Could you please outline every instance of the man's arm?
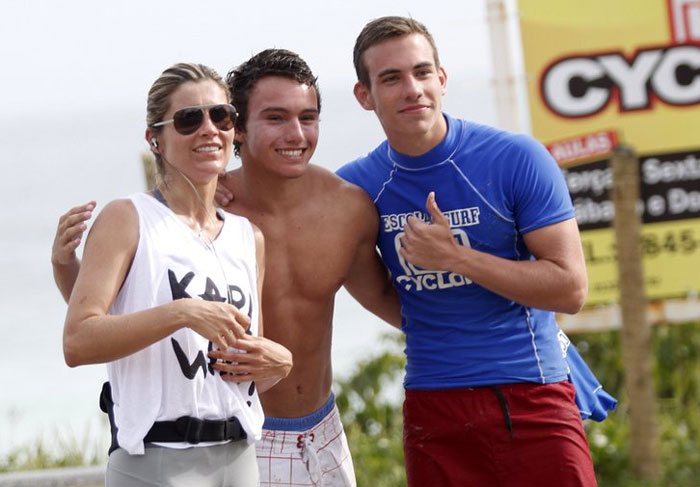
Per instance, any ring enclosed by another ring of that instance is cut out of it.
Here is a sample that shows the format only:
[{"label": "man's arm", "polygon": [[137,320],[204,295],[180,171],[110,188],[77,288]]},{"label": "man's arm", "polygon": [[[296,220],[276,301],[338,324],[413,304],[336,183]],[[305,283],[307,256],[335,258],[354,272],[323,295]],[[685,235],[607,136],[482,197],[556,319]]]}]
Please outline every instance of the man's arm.
[{"label": "man's arm", "polygon": [[429,194],[426,204],[433,223],[427,224],[416,218],[410,218],[402,242],[401,254],[409,262],[425,269],[450,271],[460,274],[495,293],[526,306],[572,314],[578,312],[586,301],[588,283],[584,258],[577,224],[574,218],[537,229],[524,235],[524,242],[537,260],[517,261],[506,259],[459,245],[453,237],[448,222],[436,204],[434,192]]},{"label": "man's arm", "polygon": [[379,223],[378,216],[374,205],[364,191],[358,189],[357,193],[360,200],[359,208],[354,219],[348,223],[361,231],[361,239],[356,250],[355,258],[344,283],[345,288],[363,307],[398,329],[401,325],[401,309],[398,295],[391,281],[390,274],[382,262],[376,248],[376,242]]},{"label": "man's arm", "polygon": [[87,228],[86,222],[92,217],[92,212],[95,207],[95,201],[90,202],[73,208],[60,217],[52,249],[51,260],[55,282],[65,301],[68,302],[80,268],[80,261],[77,257],[76,250],[81,242],[83,234]]}]

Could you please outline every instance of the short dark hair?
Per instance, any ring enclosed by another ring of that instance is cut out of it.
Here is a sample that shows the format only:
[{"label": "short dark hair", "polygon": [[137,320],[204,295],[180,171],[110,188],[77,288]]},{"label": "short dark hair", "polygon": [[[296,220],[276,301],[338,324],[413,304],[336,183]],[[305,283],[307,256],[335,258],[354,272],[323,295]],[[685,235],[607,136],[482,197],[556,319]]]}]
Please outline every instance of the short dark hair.
[{"label": "short dark hair", "polygon": [[366,25],[358,36],[354,47],[353,56],[353,60],[357,76],[359,82],[369,87],[370,83],[369,73],[364,62],[363,56],[367,49],[386,40],[400,37],[412,34],[419,34],[424,36],[428,41],[433,51],[433,55],[436,68],[440,67],[439,55],[433,37],[425,26],[421,23],[411,18],[396,16],[385,16],[371,21]]},{"label": "short dark hair", "polygon": [[[232,101],[238,112],[238,116],[235,129],[245,132],[248,113],[248,104],[251,92],[257,82],[264,77],[277,76],[291,79],[314,88],[317,100],[317,107],[320,114],[321,107],[321,98],[316,77],[307,64],[299,55],[291,51],[283,49],[268,49],[258,53],[245,62],[231,70],[226,76],[226,80]],[[240,153],[240,145],[239,141],[234,141],[234,152],[237,157]]]}]

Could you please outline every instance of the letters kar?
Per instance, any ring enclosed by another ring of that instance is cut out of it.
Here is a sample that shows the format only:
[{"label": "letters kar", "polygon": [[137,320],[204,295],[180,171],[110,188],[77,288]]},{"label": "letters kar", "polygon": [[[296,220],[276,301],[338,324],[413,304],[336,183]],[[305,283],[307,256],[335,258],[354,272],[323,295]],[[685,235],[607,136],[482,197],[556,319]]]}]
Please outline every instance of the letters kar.
[{"label": "letters kar", "polygon": [[[212,366],[217,360],[210,358],[208,363],[202,350],[199,351],[194,361],[190,363],[187,356],[176,339],[171,337],[171,342],[174,352],[183,374],[188,380],[193,380],[200,368],[202,369],[205,379],[208,373],[214,375],[215,371]],[[221,296],[219,290],[213,281],[207,276],[204,293],[198,296],[206,301],[227,302],[242,310],[246,303],[250,303],[250,299],[247,300],[240,287],[233,285],[228,285],[227,293],[227,297]],[[173,300],[185,298],[191,298],[186,289],[195,275],[194,272],[189,272],[179,281],[174,272],[169,269],[168,272],[169,282]],[[208,347],[208,351],[213,350],[213,343],[209,340]],[[252,319],[252,306],[249,306],[248,315]],[[245,333],[252,334],[250,328]],[[235,300],[234,295],[240,297]]]}]

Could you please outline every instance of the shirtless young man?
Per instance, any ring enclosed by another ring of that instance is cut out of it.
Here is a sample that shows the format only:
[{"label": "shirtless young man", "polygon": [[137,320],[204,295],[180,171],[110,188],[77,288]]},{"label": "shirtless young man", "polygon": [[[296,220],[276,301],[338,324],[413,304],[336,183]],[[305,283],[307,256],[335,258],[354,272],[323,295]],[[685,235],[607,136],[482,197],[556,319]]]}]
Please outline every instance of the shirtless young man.
[{"label": "shirtless young man", "polygon": [[[330,172],[309,163],[318,139],[320,96],[313,73],[299,56],[286,50],[272,49],[261,52],[229,73],[227,80],[234,104],[239,112],[234,151],[241,157],[242,167],[227,174],[221,181],[236,197],[225,209],[247,217],[259,227],[265,236],[266,272],[262,302],[267,338],[283,344],[293,353],[294,365],[288,377],[260,396],[266,417],[261,441],[257,446],[261,485],[299,485],[356,486],[352,462],[331,390],[332,378],[331,352],[332,320],[335,294],[342,284],[366,308],[395,326],[401,325],[398,299],[375,249],[379,218],[373,204],[364,191],[342,180]],[[79,265],[74,251],[94,203],[73,210],[61,218],[52,256],[56,281],[64,296],[69,295],[75,270]]]}]

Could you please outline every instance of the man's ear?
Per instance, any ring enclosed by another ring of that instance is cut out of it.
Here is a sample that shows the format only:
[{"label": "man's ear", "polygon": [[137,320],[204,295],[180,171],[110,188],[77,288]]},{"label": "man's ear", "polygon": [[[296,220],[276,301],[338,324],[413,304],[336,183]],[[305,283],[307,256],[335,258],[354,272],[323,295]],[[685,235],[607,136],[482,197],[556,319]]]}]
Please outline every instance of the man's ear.
[{"label": "man's ear", "polygon": [[354,86],[353,92],[357,100],[362,107],[366,110],[373,111],[375,107],[374,106],[370,90],[367,86],[362,83],[358,81]]},{"label": "man's ear", "polygon": [[441,91],[442,95],[446,95],[447,79],[447,75],[446,71],[442,65],[438,70],[438,76],[442,89]]},{"label": "man's ear", "polygon": [[245,143],[245,132],[242,131],[237,128],[236,129],[234,137],[234,141],[239,143],[241,144]]}]

